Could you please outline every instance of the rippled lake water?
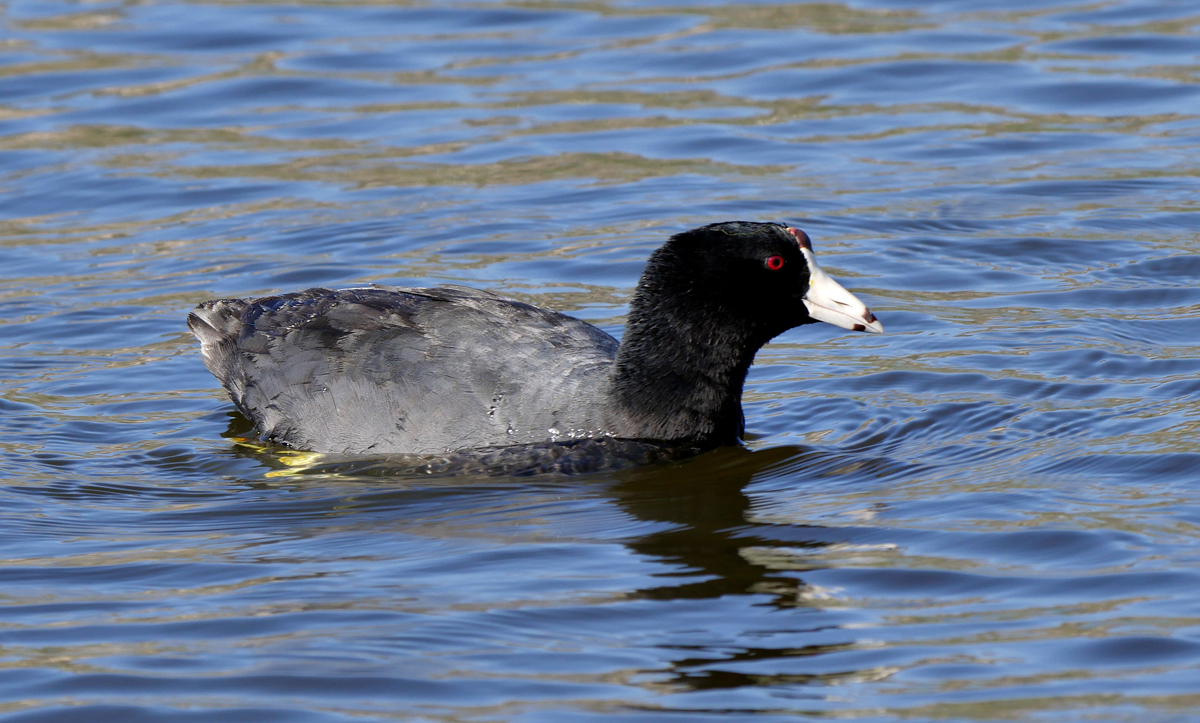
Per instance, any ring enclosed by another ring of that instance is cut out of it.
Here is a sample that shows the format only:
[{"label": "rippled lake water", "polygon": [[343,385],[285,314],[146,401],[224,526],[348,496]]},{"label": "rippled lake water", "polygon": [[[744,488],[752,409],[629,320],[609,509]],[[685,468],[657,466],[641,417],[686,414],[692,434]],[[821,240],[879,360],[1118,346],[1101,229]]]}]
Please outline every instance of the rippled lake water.
[{"label": "rippled lake water", "polygon": [[[1200,11],[1193,2],[1122,0],[764,3],[607,2],[142,2],[11,0],[0,5],[0,709],[4,721],[789,721],[811,717],[859,720],[1200,721]],[[793,330],[762,350],[746,387],[747,445],[681,462],[579,477],[419,476],[305,466],[303,457],[236,444],[244,425],[202,363],[183,318],[197,301],[325,285],[469,283],[574,314],[617,334],[644,259],[669,233],[727,219],[787,221],[808,231],[827,268],[875,309],[889,333],[866,337],[823,325]]]}]

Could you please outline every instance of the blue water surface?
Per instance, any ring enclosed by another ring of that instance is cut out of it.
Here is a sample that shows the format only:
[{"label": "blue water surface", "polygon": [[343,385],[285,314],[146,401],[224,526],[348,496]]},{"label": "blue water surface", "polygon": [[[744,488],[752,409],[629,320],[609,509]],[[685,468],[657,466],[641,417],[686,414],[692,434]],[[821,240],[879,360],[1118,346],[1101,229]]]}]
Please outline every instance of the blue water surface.
[{"label": "blue water surface", "polygon": [[[8,0],[0,8],[0,721],[515,721],[1137,721],[1200,721],[1200,9],[1169,0],[742,3],[651,1],[246,2]],[[784,221],[807,230],[826,268],[877,312],[889,333],[870,337],[819,324],[788,332],[760,352],[746,390],[747,444],[679,462],[586,475],[410,474],[374,465],[325,465],[305,455],[237,443],[246,426],[203,365],[183,318],[198,301],[326,285],[465,283],[573,314],[618,335],[644,260],[670,233],[729,219]]]}]

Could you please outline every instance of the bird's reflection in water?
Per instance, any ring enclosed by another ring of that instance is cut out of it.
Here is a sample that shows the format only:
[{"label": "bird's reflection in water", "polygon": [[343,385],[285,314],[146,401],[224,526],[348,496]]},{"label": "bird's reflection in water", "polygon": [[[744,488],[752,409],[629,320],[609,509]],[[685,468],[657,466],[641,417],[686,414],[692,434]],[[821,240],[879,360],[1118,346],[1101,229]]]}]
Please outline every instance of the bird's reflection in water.
[{"label": "bird's reflection in water", "polygon": [[[752,561],[744,552],[745,548],[776,544],[779,538],[771,526],[750,522],[750,501],[745,490],[756,474],[805,453],[797,447],[783,447],[754,452],[736,448],[720,449],[671,468],[647,467],[626,471],[612,490],[622,508],[639,519],[670,523],[670,527],[627,543],[636,552],[680,564],[683,581],[642,590],[638,593],[652,599],[714,598],[729,594],[764,593],[772,595],[779,606],[795,605],[802,582],[797,577],[782,575]],[[820,541],[803,539],[802,528],[790,529],[788,545],[793,548],[822,545]]]},{"label": "bird's reflection in water", "polygon": [[[388,490],[355,495],[355,504],[390,507],[387,514],[404,516],[403,490],[419,489],[424,502],[441,491],[448,516],[471,517],[496,500],[481,493],[511,485],[506,502],[518,504],[529,480],[557,485],[560,490],[587,489],[593,496],[597,487],[624,513],[645,524],[621,543],[639,555],[663,562],[671,569],[654,574],[656,584],[629,591],[626,596],[657,601],[698,601],[751,595],[754,605],[776,609],[778,630],[786,632],[786,643],[763,636],[762,647],[746,647],[751,636],[740,635],[736,645],[703,646],[693,654],[685,643],[678,646],[667,671],[655,671],[658,681],[693,690],[799,684],[874,677],[871,670],[824,670],[814,674],[798,673],[786,659],[823,655],[854,648],[856,636],[825,616],[802,577],[805,554],[848,539],[853,530],[755,520],[746,488],[757,478],[786,475],[797,483],[847,464],[847,459],[792,445],[756,451],[740,448],[724,448],[699,454],[688,450],[666,450],[647,445],[625,447],[626,457],[604,471],[588,470],[588,465],[562,452],[572,448],[526,450],[525,468],[517,452],[501,452],[490,460],[499,466],[487,470],[474,462],[452,470],[446,458],[435,461],[395,458],[376,459],[317,457],[242,443],[237,454],[252,456],[271,467],[281,484],[336,478],[347,483],[387,480]],[[876,475],[896,472],[886,460],[859,461],[856,472]],[[238,438],[248,431],[237,414],[229,435]],[[339,515],[347,513],[346,499],[340,500]],[[758,669],[752,673],[735,670],[748,665]],[[578,467],[580,475],[561,474]],[[536,465],[549,463],[551,474]]]},{"label": "bird's reflection in water", "polygon": [[[846,539],[845,530],[808,525],[756,522],[747,488],[756,478],[784,473],[803,483],[803,469],[827,471],[845,465],[846,459],[836,459],[800,447],[788,446],[752,452],[734,447],[715,451],[669,469],[648,467],[626,472],[612,490],[622,508],[639,519],[671,523],[668,527],[627,542],[633,551],[677,564],[679,571],[661,576],[661,584],[636,591],[639,596],[655,600],[695,600],[750,596],[760,605],[776,609],[774,615],[755,616],[758,635],[740,634],[722,645],[680,646],[681,657],[671,660],[668,684],[686,690],[713,690],[803,685],[875,677],[874,670],[841,669],[837,664],[800,665],[814,672],[800,672],[796,660],[856,648],[857,635],[830,620],[814,602],[814,591],[802,578],[804,551],[815,551]],[[748,622],[736,622],[733,627],[744,633]],[[728,638],[719,631],[712,631],[714,639]]]}]

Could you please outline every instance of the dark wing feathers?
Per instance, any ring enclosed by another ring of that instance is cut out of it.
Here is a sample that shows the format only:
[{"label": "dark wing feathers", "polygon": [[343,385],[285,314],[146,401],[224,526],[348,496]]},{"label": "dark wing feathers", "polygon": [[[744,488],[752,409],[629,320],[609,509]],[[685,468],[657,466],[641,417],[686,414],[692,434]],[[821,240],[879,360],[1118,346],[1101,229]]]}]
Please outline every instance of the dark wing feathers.
[{"label": "dark wing feathers", "polygon": [[[464,287],[409,289],[372,287],[336,291],[316,289],[253,300],[217,300],[203,303],[189,315],[189,325],[201,342],[204,361],[242,412],[254,421],[263,437],[304,449],[329,452],[439,452],[460,446],[511,442],[512,423],[496,413],[507,397],[528,400],[532,408],[513,412],[530,426],[555,426],[541,418],[556,410],[553,381],[548,392],[537,391],[549,379],[563,381],[562,393],[579,395],[576,366],[586,374],[611,362],[617,347],[616,340],[584,322],[497,295]],[[546,355],[547,349],[573,349],[569,355]]]}]

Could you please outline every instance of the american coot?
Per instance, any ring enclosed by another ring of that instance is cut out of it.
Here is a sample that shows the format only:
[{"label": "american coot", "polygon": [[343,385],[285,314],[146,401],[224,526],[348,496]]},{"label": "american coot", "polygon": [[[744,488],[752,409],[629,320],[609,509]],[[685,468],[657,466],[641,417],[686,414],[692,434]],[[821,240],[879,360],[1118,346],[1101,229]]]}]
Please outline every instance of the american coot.
[{"label": "american coot", "polygon": [[857,331],[884,331],[868,308],[818,267],[806,233],[775,223],[730,222],[709,225],[673,236],[650,257],[633,297],[623,343],[582,320],[467,287],[314,289],[251,300],[208,300],[188,316],[189,329],[200,339],[203,361],[264,439],[307,451],[349,454],[438,454],[458,450],[605,437],[685,443],[703,448],[738,442],[745,426],[740,401],[745,376],[759,347],[794,326],[821,321]]}]

